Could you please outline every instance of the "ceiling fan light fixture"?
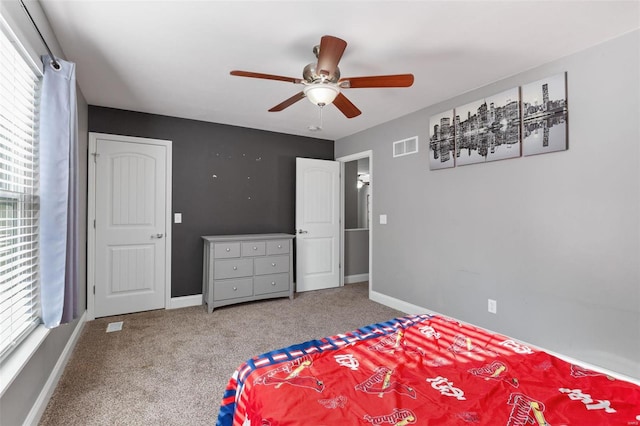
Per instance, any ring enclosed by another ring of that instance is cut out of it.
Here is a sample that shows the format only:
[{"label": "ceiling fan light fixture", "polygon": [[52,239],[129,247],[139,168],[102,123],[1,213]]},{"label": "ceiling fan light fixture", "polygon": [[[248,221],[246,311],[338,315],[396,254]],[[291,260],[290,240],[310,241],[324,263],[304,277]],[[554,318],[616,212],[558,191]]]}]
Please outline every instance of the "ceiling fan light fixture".
[{"label": "ceiling fan light fixture", "polygon": [[340,89],[336,85],[328,83],[317,83],[306,86],[303,90],[304,93],[311,103],[321,107],[332,103],[338,95],[340,93]]}]

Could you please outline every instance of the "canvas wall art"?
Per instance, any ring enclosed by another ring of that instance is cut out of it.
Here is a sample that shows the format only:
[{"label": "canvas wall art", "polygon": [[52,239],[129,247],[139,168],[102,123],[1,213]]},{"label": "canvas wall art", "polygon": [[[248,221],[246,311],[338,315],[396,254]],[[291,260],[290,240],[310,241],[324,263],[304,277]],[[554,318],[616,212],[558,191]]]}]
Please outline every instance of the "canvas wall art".
[{"label": "canvas wall art", "polygon": [[520,157],[520,109],[518,88],[514,88],[495,95],[455,108],[454,126],[456,166]]},{"label": "canvas wall art", "polygon": [[567,111],[566,74],[563,73],[522,86],[523,118],[523,155],[532,155],[565,150],[568,148],[567,127]]},{"label": "canvas wall art", "polygon": [[430,170],[440,169],[454,167],[455,163],[454,156],[454,130],[453,125],[454,113],[453,109],[442,113],[431,116],[429,122],[429,158]]}]

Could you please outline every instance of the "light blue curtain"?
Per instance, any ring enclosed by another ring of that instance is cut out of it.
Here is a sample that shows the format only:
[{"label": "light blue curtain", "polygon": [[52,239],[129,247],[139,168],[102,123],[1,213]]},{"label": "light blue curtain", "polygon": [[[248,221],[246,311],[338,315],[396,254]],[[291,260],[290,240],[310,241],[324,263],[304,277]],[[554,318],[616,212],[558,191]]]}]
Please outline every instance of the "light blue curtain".
[{"label": "light blue curtain", "polygon": [[42,317],[44,324],[49,329],[70,321],[77,317],[78,222],[77,218],[78,200],[78,144],[75,63],[56,59],[61,69],[56,69],[49,56],[42,56],[44,75],[42,87],[40,109],[40,273]]}]

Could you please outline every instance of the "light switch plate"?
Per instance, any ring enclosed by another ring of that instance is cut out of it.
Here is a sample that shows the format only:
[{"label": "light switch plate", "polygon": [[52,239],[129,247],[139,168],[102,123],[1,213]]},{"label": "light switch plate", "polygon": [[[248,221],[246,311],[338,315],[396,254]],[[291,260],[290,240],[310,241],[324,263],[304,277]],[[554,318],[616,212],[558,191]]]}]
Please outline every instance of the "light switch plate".
[{"label": "light switch plate", "polygon": [[182,223],[182,214],[180,213],[174,213],[174,223],[179,224],[177,223]]},{"label": "light switch plate", "polygon": [[379,217],[379,223],[382,224],[387,224],[387,215],[385,214],[381,214]]}]

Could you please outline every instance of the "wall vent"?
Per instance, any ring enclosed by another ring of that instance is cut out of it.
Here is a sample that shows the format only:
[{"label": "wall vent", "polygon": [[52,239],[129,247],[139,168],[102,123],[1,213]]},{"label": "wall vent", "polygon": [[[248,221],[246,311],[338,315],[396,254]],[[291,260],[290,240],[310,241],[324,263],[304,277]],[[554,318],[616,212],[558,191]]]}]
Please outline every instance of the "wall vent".
[{"label": "wall vent", "polygon": [[394,142],[393,145],[393,157],[396,157],[413,154],[418,152],[418,135],[410,138]]}]

